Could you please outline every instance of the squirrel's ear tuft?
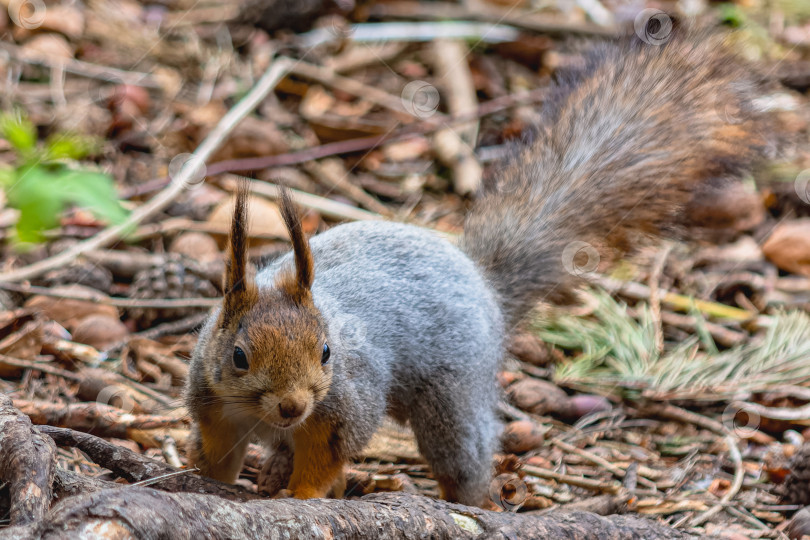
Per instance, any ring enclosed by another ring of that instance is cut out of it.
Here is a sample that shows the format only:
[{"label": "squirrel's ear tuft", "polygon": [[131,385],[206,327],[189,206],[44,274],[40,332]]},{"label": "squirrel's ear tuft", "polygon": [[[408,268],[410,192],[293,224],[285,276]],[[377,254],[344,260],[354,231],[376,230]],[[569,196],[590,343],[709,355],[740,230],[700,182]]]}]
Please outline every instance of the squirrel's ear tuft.
[{"label": "squirrel's ear tuft", "polygon": [[309,244],[303,232],[301,221],[288,189],[280,186],[280,210],[289,234],[293,249],[295,262],[295,276],[285,277],[279,285],[295,298],[307,297],[314,279],[314,264]]},{"label": "squirrel's ear tuft", "polygon": [[248,276],[248,209],[249,187],[248,182],[240,182],[237,186],[229,239],[229,243],[223,287],[224,291],[223,307],[220,317],[220,327],[228,327],[237,323],[241,318],[255,303],[258,297],[257,289],[252,277]]}]

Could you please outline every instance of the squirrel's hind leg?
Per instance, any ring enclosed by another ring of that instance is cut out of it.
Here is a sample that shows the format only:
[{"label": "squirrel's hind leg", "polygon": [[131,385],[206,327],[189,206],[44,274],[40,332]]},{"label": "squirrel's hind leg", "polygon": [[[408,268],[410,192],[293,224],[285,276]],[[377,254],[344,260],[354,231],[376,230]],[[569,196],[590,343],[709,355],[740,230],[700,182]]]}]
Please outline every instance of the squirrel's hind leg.
[{"label": "squirrel's hind leg", "polygon": [[496,394],[494,389],[468,388],[462,382],[439,390],[428,383],[420,394],[412,403],[410,420],[420,451],[424,455],[440,485],[441,495],[446,500],[474,506],[481,506],[486,502],[492,474],[492,460],[499,431],[499,423],[495,412]]}]

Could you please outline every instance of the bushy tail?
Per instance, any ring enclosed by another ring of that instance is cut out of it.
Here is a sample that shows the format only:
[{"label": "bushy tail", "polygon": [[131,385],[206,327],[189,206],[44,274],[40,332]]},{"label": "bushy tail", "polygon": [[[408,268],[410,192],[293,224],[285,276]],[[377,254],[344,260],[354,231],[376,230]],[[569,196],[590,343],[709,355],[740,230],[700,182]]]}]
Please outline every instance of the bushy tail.
[{"label": "bushy tail", "polygon": [[754,99],[762,93],[762,80],[723,48],[719,37],[705,35],[675,36],[666,44],[649,44],[637,39],[628,43],[599,45],[591,54],[584,69],[564,76],[555,84],[545,108],[545,121],[533,143],[523,145],[477,202],[468,217],[461,247],[482,267],[500,295],[507,324],[514,325],[540,301],[560,302],[569,300],[581,274],[595,270],[602,247],[610,247],[613,252],[627,250],[640,235],[659,234],[675,223],[677,214],[699,187],[712,180],[740,176],[764,153],[770,132],[762,115],[755,110]]}]

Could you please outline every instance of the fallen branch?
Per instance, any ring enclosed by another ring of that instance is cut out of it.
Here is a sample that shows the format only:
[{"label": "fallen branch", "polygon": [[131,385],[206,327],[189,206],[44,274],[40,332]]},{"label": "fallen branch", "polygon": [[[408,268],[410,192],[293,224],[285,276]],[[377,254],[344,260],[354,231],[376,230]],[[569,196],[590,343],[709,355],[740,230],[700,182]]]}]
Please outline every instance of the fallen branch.
[{"label": "fallen branch", "polygon": [[[197,170],[197,166],[186,166],[181,169],[164,190],[132,212],[124,222],[106,229],[98,234],[67,249],[56,255],[21,268],[0,273],[0,282],[5,281],[15,282],[33,278],[41,275],[48,271],[73,262],[78,256],[87,251],[102,248],[123,237],[139,223],[158,212],[174,201],[181,192],[187,188]],[[262,77],[245,97],[221,119],[194,152],[194,163],[206,163],[237,124],[255,108],[287,73],[289,69],[289,62],[277,60],[271,63]]]},{"label": "fallen branch", "polygon": [[688,534],[645,519],[626,516],[603,517],[587,512],[556,513],[544,516],[533,516],[484,510],[406,494],[372,494],[357,500],[312,499],[304,501],[287,499],[254,501],[238,503],[207,495],[167,493],[147,488],[134,487],[106,490],[88,495],[73,497],[55,507],[43,521],[31,526],[10,528],[0,532],[0,538],[96,538],[103,529],[105,537],[170,538],[330,538],[353,539],[377,538],[400,539],[528,538],[561,539],[577,538],[670,540],[692,538]]},{"label": "fallen branch", "polygon": [[[225,173],[235,173],[241,171],[261,170],[269,168],[295,165],[332,156],[355,152],[366,151],[384,144],[403,141],[412,138],[429,134],[452,125],[467,123],[515,107],[527,105],[535,105],[543,100],[547,94],[547,89],[543,88],[534,90],[505,95],[480,104],[475,112],[455,117],[445,116],[440,124],[429,118],[406,126],[390,134],[358,138],[326,144],[284,154],[226,160],[213,163],[207,167],[206,171],[209,177]],[[293,198],[297,204],[319,210],[318,205],[324,205],[323,216],[343,219],[341,213],[351,206],[303,192],[292,190]],[[171,181],[168,177],[153,179],[122,191],[123,198],[130,198],[147,194],[162,188]],[[348,217],[344,219],[370,219],[369,217]],[[334,210],[338,212],[334,217],[327,213]],[[277,198],[276,194],[269,197]]]},{"label": "fallen branch", "polygon": [[61,426],[83,431],[96,433],[102,436],[129,439],[129,431],[133,429],[146,430],[181,425],[187,421],[183,418],[143,414],[132,414],[116,407],[97,402],[88,402],[68,404],[34,400],[14,400],[14,406],[30,418],[33,423],[39,425]]},{"label": "fallen branch", "polygon": [[38,431],[51,437],[57,445],[76,448],[82,451],[95,463],[111,471],[118,476],[130,482],[140,482],[149,481],[166,476],[153,484],[158,489],[175,492],[193,492],[199,494],[212,494],[224,499],[242,501],[260,498],[260,496],[239,486],[226,484],[194,474],[176,474],[183,471],[111,443],[93,435],[68,429],[49,426],[40,426]]},{"label": "fallen branch", "polygon": [[32,425],[28,418],[15,409],[10,398],[0,394],[0,483],[7,483],[9,487],[10,505],[10,525],[24,525],[43,519],[51,501],[56,451],[54,444],[47,437],[43,437]]},{"label": "fallen branch", "polygon": [[[333,219],[358,221],[363,220],[375,220],[384,219],[381,215],[322,197],[290,188],[291,195],[295,203],[301,207],[315,210],[325,217]],[[221,186],[230,191],[235,191],[237,184],[241,181],[248,182],[250,192],[275,200],[281,196],[278,186],[272,183],[259,181],[233,175],[229,175],[229,177],[220,182]]]},{"label": "fallen branch", "polygon": [[54,501],[67,498],[72,496],[83,495],[97,492],[102,490],[122,487],[126,484],[121,484],[77,473],[57,467],[56,466],[53,487]]}]

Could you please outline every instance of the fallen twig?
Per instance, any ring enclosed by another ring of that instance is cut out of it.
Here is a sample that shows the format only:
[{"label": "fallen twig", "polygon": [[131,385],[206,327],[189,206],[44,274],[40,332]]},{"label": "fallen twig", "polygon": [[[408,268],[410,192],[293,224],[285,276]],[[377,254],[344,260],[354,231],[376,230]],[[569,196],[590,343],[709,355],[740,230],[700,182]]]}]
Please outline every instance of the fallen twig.
[{"label": "fallen twig", "polygon": [[63,426],[83,431],[98,433],[106,437],[129,438],[128,434],[129,430],[136,429],[145,430],[186,424],[186,420],[182,418],[144,414],[142,415],[132,414],[124,410],[98,402],[87,402],[68,404],[61,404],[47,401],[27,400],[14,400],[14,406],[29,417],[34,424]]},{"label": "fallen twig", "polygon": [[[440,39],[433,42],[433,53],[435,69],[438,76],[448,104],[448,110],[455,116],[469,113],[477,108],[477,100],[476,91],[466,58],[470,52],[463,41]],[[463,195],[468,195],[476,192],[480,186],[483,170],[476,158],[473,150],[477,144],[478,132],[478,123],[473,121],[453,129],[443,129],[434,135],[434,149],[439,159],[453,169],[453,182],[456,193]]]},{"label": "fallen twig", "polygon": [[[182,168],[167,187],[146,203],[133,211],[123,223],[109,227],[92,238],[83,241],[55,255],[22,268],[0,273],[0,282],[14,282],[32,278],[71,262],[84,252],[104,247],[126,235],[138,223],[160,211],[173,201],[188,186],[198,167],[189,166]],[[224,141],[235,126],[257,106],[287,73],[289,69],[289,62],[279,60],[272,63],[261,78],[246,96],[222,118],[193,153],[194,159],[201,163],[205,163]]]},{"label": "fallen twig", "polygon": [[108,296],[102,293],[95,294],[89,291],[79,290],[72,291],[54,290],[50,288],[30,285],[22,285],[14,283],[0,283],[0,289],[4,289],[27,294],[34,294],[64,299],[85,300],[101,304],[127,308],[155,308],[159,309],[172,308],[213,307],[219,304],[219,298],[187,298],[165,299],[133,299]]},{"label": "fallen twig", "polygon": [[39,431],[51,437],[57,445],[78,448],[97,464],[110,470],[115,474],[131,482],[140,482],[154,480],[154,485],[162,490],[190,492],[216,495],[228,500],[243,501],[261,498],[257,494],[250,492],[239,486],[226,484],[194,474],[175,474],[181,471],[166,464],[151,459],[106,441],[93,435],[68,429],[45,425],[38,427]]},{"label": "fallen twig", "polygon": [[50,504],[54,472],[56,449],[52,442],[35,429],[28,418],[16,410],[8,396],[0,395],[0,482],[8,484],[10,501],[10,525],[24,525],[42,520]]},{"label": "fallen twig", "polygon": [[70,380],[78,381],[82,379],[77,373],[62,369],[47,363],[14,358],[9,356],[0,354],[0,364],[38,371],[51,374],[57,376]]},{"label": "fallen twig", "polygon": [[720,422],[696,413],[668,404],[649,404],[642,408],[644,414],[654,414],[661,417],[686,423],[690,423],[717,433],[725,438],[730,458],[734,465],[734,477],[731,485],[717,504],[697,516],[691,520],[691,526],[697,526],[705,522],[724,508],[725,505],[735,497],[742,487],[745,473],[741,454],[737,445],[738,441],[734,434]]},{"label": "fallen twig", "polygon": [[613,482],[604,482],[587,478],[554,472],[536,466],[528,465],[524,465],[520,468],[525,473],[536,477],[550,480],[554,480],[558,482],[588,489],[594,491],[613,494],[619,493],[622,487],[619,483]]},{"label": "fallen twig", "polygon": [[128,71],[106,66],[99,65],[79,60],[33,53],[29,50],[24,50],[20,47],[6,41],[0,43],[0,49],[10,57],[18,61],[47,67],[52,69],[57,68],[73,74],[114,83],[127,84],[149,88],[160,89],[161,85],[150,74]]},{"label": "fallen twig", "polygon": [[370,538],[411,539],[424,538],[447,539],[484,538],[544,538],[552,540],[567,538],[608,538],[616,540],[639,538],[655,540],[692,538],[687,534],[646,519],[620,515],[605,517],[586,512],[563,512],[542,516],[532,516],[506,512],[495,512],[402,493],[375,494],[356,500],[313,499],[304,501],[287,499],[253,501],[238,503],[211,496],[187,493],[167,493],[147,488],[134,487],[122,489],[114,489],[71,498],[55,507],[46,519],[34,526],[10,528],[0,532],[0,538],[51,538],[62,537],[89,538],[101,529],[109,536],[152,538],[185,538],[212,537],[236,539],[259,538],[339,538],[348,540]]},{"label": "fallen twig", "polygon": [[[333,219],[358,221],[384,219],[381,215],[328,199],[296,190],[290,189],[293,200],[299,206],[315,210],[325,217]],[[242,178],[227,178],[220,183],[228,191],[234,191],[239,181],[248,181],[250,191],[259,195],[275,200],[279,198],[280,191],[277,185],[267,182],[262,182],[241,177]]]}]

